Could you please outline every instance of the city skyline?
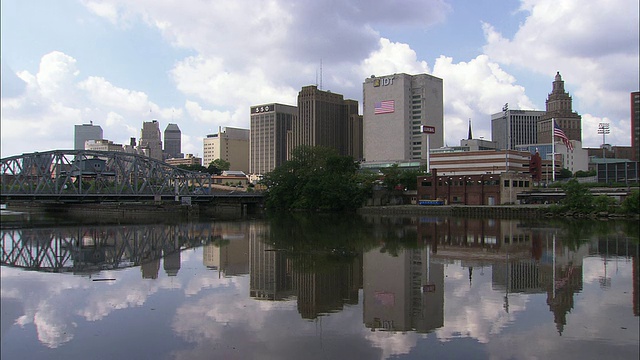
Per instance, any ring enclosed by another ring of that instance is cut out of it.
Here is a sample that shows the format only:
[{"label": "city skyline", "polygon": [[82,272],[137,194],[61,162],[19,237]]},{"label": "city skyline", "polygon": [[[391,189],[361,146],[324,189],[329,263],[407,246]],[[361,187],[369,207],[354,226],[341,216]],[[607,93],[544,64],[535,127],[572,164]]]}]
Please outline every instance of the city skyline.
[{"label": "city skyline", "polygon": [[454,145],[466,136],[468,119],[473,120],[475,137],[491,138],[491,114],[498,112],[506,102],[512,110],[543,110],[556,71],[561,73],[574,108],[583,118],[583,147],[598,147],[602,141],[596,130],[600,121],[612,124],[607,143],[630,146],[629,94],[638,90],[639,60],[638,2],[624,0],[586,7],[577,1],[568,1],[560,8],[551,0],[465,3],[457,1],[391,3],[383,0],[374,6],[357,0],[324,7],[315,3],[291,4],[282,0],[263,4],[237,2],[232,6],[203,2],[177,7],[148,2],[63,0],[54,7],[42,0],[23,2],[8,0],[2,2],[2,130],[1,147],[2,157],[28,152],[70,148],[73,143],[73,125],[95,122],[114,143],[127,143],[131,137],[139,137],[139,123],[156,119],[163,124],[177,123],[182,131],[182,152],[201,155],[203,138],[220,126],[249,128],[251,105],[266,103],[295,104],[299,88],[313,84],[359,102],[361,114],[363,83],[368,77],[396,73],[429,74],[443,79],[445,144]]}]

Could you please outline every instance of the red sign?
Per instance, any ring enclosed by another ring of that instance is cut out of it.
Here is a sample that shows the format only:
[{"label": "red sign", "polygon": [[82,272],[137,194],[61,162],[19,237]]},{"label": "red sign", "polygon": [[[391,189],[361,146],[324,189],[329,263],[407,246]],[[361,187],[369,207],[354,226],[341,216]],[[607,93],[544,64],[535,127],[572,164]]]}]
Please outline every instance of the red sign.
[{"label": "red sign", "polygon": [[435,127],[431,126],[422,125],[422,133],[431,134],[435,134]]}]

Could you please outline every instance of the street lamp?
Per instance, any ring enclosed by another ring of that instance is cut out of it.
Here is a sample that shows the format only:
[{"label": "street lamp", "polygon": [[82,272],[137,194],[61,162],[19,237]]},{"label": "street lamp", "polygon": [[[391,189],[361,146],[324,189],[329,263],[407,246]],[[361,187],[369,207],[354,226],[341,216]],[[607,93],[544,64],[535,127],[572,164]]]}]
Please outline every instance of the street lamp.
[{"label": "street lamp", "polygon": [[603,153],[603,159],[606,158],[605,151],[605,136],[610,133],[610,124],[608,123],[599,123],[598,128],[598,134],[601,134],[603,137],[602,147]]}]

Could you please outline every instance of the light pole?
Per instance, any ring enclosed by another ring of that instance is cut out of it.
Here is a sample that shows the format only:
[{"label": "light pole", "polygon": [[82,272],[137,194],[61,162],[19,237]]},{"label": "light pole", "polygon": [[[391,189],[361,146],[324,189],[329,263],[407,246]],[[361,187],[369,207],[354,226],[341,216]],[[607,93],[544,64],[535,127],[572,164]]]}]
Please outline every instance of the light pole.
[{"label": "light pole", "polygon": [[603,159],[606,158],[605,151],[605,144],[606,144],[605,140],[605,136],[610,133],[610,124],[608,123],[599,123],[598,128],[598,134],[601,134],[603,137],[602,147],[603,153]]},{"label": "light pole", "polygon": [[502,109],[503,113],[503,118],[505,122],[505,153],[505,172],[508,172],[508,149],[510,148],[509,139],[509,123],[507,114],[508,112],[508,103],[505,103],[505,104]]}]

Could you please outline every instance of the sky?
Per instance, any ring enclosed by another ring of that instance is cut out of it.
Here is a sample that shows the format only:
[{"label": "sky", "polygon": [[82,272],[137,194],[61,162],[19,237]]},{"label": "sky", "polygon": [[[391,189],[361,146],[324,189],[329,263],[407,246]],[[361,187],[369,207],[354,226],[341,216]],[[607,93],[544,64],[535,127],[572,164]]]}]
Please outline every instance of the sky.
[{"label": "sky", "polygon": [[560,72],[573,102],[573,109],[582,116],[583,147],[599,147],[604,140],[597,132],[599,122],[609,123],[611,130],[605,142],[626,147],[631,144],[630,93],[640,89],[640,6],[637,0],[584,1],[580,0],[482,0],[472,1],[450,0],[341,0],[269,0],[265,1],[175,0],[1,0],[1,157],[5,157],[38,151],[73,148],[74,125],[92,122],[102,127],[105,139],[127,145],[131,137],[139,138],[143,122],[157,119],[162,132],[170,122],[178,125],[182,132],[182,152],[202,156],[202,139],[222,127],[249,128],[250,106],[274,102],[295,105],[301,87],[314,84],[362,103],[362,85],[366,77],[402,73],[426,73],[443,79],[445,144],[456,145],[466,137],[470,118],[475,138],[491,139],[491,116],[508,103],[510,109],[543,110],[556,72]]}]

